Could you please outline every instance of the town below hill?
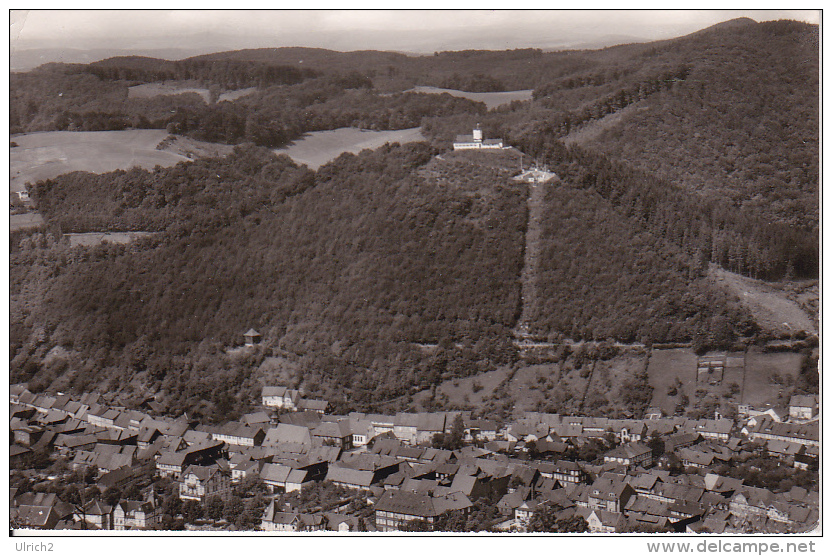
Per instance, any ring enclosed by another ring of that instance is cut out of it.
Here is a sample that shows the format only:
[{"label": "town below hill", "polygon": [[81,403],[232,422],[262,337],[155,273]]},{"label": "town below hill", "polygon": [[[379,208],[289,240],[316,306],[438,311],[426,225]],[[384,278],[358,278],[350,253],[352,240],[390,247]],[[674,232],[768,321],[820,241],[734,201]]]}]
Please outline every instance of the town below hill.
[{"label": "town below hill", "polygon": [[160,415],[152,398],[139,409],[110,406],[101,396],[35,395],[19,384],[10,387],[11,419],[10,517],[12,529],[136,530],[387,531],[804,533],[818,527],[819,406],[816,396],[792,396],[787,414],[744,407],[736,419],[693,419],[666,416],[651,408],[643,419],[622,419],[526,412],[504,423],[472,418],[469,412],[441,412],[332,415],[326,400],[313,400],[288,387],[264,387],[260,410],[220,426],[206,426],[182,416],[176,419]]}]

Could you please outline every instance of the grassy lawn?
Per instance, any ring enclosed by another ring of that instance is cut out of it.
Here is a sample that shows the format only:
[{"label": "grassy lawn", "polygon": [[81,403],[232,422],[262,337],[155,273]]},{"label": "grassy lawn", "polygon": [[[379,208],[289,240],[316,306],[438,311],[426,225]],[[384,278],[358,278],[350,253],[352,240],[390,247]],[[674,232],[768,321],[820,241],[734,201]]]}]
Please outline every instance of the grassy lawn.
[{"label": "grassy lawn", "polygon": [[[761,348],[755,346],[748,349],[746,361],[746,370],[745,385],[742,402],[754,405],[777,402],[778,394],[782,391],[787,404],[791,390],[790,386],[798,374],[803,356],[797,353],[763,353]],[[780,384],[776,382],[776,375],[782,377]]]},{"label": "grassy lawn", "polygon": [[[580,369],[575,369],[574,362],[570,357],[566,362],[525,365],[519,367],[501,390],[497,388],[510,376],[511,368],[503,367],[468,378],[447,380],[437,387],[437,395],[442,398],[446,407],[474,410],[482,408],[495,408],[508,406],[518,413],[529,411],[559,412],[565,414],[578,413],[586,390],[592,365],[589,361]],[[608,361],[598,361],[592,380],[595,393],[604,397],[603,411],[612,412],[625,408],[619,403],[622,384],[628,379],[643,368],[645,355],[635,354],[624,354]],[[424,391],[413,397],[417,406],[424,407],[430,393]]]},{"label": "grassy lawn", "polygon": [[402,143],[424,141],[425,139],[418,127],[404,130],[382,131],[373,131],[354,128],[342,128],[329,131],[311,132],[287,147],[275,150],[276,154],[286,154],[298,164],[305,164],[311,169],[316,170],[321,166],[333,160],[343,153],[348,152],[356,154],[365,149],[375,149],[387,143],[397,142]]},{"label": "grassy lawn", "polygon": [[408,92],[442,94],[446,93],[457,97],[466,98],[476,102],[483,102],[489,110],[508,104],[516,100],[521,101],[531,100],[532,96],[532,90],[525,90],[502,92],[493,92],[479,93],[425,86],[417,86]]},{"label": "grassy lawn", "polygon": [[598,361],[592,376],[592,381],[587,392],[587,399],[584,408],[587,413],[603,415],[611,415],[618,411],[627,409],[621,401],[624,384],[627,380],[643,370],[645,362],[646,354],[623,354],[606,361]]},{"label": "grassy lawn", "polygon": [[[695,389],[697,357],[692,350],[684,348],[664,350],[653,350],[648,367],[649,384],[654,388],[652,405],[663,409],[667,414],[672,415],[677,402],[683,391],[692,400]],[[683,388],[676,397],[668,397],[668,389],[675,384],[677,378],[684,384]]]},{"label": "grassy lawn", "polygon": [[207,88],[199,87],[197,82],[181,81],[168,81],[160,83],[148,83],[135,86],[128,88],[128,98],[152,98],[157,96],[170,95],[175,95],[189,93],[193,93],[201,96],[206,103],[209,102],[209,91]]},{"label": "grassy lawn", "polygon": [[17,214],[10,216],[10,231],[14,231],[29,228],[34,228],[40,226],[44,223],[43,217],[39,213],[33,212]]},{"label": "grassy lawn", "polygon": [[[510,371],[510,367],[501,367],[497,369],[470,377],[445,381],[437,387],[437,391],[447,396],[450,403],[460,407],[467,406],[475,407],[483,404],[485,399],[491,396],[497,387],[508,375]],[[422,393],[418,398],[427,398],[426,393]],[[479,391],[474,392],[475,388]]]},{"label": "grassy lawn", "polygon": [[157,145],[168,136],[166,130],[126,130],[122,131],[81,132],[64,131],[25,134],[12,137],[19,147],[10,149],[10,191],[15,192],[25,190],[25,184],[53,178],[63,174],[75,171],[102,173],[138,166],[149,170],[157,165],[168,167],[189,159],[184,156],[156,149]]},{"label": "grassy lawn", "polygon": [[[683,393],[688,395],[692,409],[697,401],[697,390],[719,401],[723,408],[728,403],[747,403],[757,406],[787,402],[791,391],[791,385],[799,372],[802,356],[796,353],[764,353],[760,347],[752,346],[747,353],[731,352],[727,354],[726,365],[721,384],[696,383],[697,356],[689,349],[654,350],[648,368],[650,384],[654,387],[654,395],[652,404],[671,414]],[[677,376],[683,385],[676,396],[668,396],[668,389],[675,384]],[[732,383],[739,385],[742,391],[732,398],[725,397]],[[743,375],[743,363],[746,369]]]}]

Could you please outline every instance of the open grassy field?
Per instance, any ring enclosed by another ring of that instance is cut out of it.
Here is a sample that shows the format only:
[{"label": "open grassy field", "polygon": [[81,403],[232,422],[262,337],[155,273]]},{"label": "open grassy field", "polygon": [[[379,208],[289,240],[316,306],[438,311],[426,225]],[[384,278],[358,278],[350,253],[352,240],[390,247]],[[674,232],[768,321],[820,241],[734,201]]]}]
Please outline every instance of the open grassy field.
[{"label": "open grassy field", "polygon": [[619,410],[626,409],[622,402],[624,383],[643,370],[646,360],[646,353],[624,353],[606,361],[598,361],[591,376],[591,382],[588,387],[586,399],[584,405],[584,412],[591,414],[608,415],[613,415]]},{"label": "open grassy field", "polygon": [[[166,96],[190,93],[198,94],[206,103],[210,103],[210,93],[208,89],[201,86],[197,81],[168,81],[159,83],[148,83],[131,87],[128,88],[128,98],[152,98],[158,96]],[[232,102],[242,97],[250,94],[256,91],[256,87],[223,92],[217,97],[217,102],[228,101]]]},{"label": "open grassy field", "polygon": [[164,130],[126,130],[121,131],[81,132],[62,131],[25,134],[11,137],[18,146],[10,149],[10,191],[15,192],[25,190],[25,184],[54,178],[59,175],[75,171],[102,173],[136,166],[151,169],[157,165],[168,167],[189,158],[170,152],[156,150],[156,146],[169,134]]},{"label": "open grassy field", "polygon": [[792,332],[802,330],[814,334],[818,333],[816,322],[801,305],[801,303],[812,303],[817,304],[817,287],[812,293],[811,288],[796,295],[791,299],[788,293],[782,289],[774,287],[761,280],[756,280],[730,272],[712,265],[709,272],[716,279],[717,283],[725,286],[739,298],[741,302],[752,314],[755,320],[762,328],[776,332]]},{"label": "open grassy field", "polygon": [[[720,384],[698,383],[696,378],[697,356],[689,349],[653,350],[648,368],[649,380],[654,389],[652,405],[662,408],[667,414],[672,414],[683,394],[689,396],[690,408],[694,408],[697,400],[709,397],[724,407],[728,403],[746,403],[759,407],[769,404],[776,405],[788,400],[794,380],[799,372],[802,356],[797,353],[764,353],[762,347],[750,346],[747,352],[727,352],[725,369]],[[675,396],[670,396],[667,391],[675,384],[677,377],[682,384]],[[729,396],[735,383],[737,392],[734,396]],[[777,397],[783,394],[779,402]]]},{"label": "open grassy field", "polygon": [[504,92],[492,92],[484,93],[470,92],[426,86],[418,86],[405,92],[427,93],[438,94],[447,93],[456,97],[466,98],[478,102],[484,102],[489,110],[508,104],[514,101],[524,101],[531,100],[532,96],[532,90],[524,90]]},{"label": "open grassy field", "polygon": [[746,360],[746,373],[742,401],[754,405],[762,405],[766,403],[775,403],[780,392],[784,394],[786,403],[791,392],[790,387],[799,372],[803,356],[797,353],[764,353],[760,347],[754,346],[748,349]]},{"label": "open grassy field", "polygon": [[375,149],[387,143],[397,142],[402,143],[424,141],[425,139],[419,128],[389,131],[373,131],[354,128],[343,128],[334,130],[309,133],[288,147],[274,150],[275,154],[286,154],[298,164],[305,164],[311,169],[316,170],[321,166],[334,159],[344,152],[348,152],[356,154],[365,149]]},{"label": "open grassy field", "polygon": [[653,350],[648,367],[649,384],[654,388],[652,405],[663,409],[666,414],[673,415],[678,398],[681,397],[681,392],[675,397],[668,397],[668,389],[675,384],[677,377],[683,384],[683,392],[692,399],[696,386],[697,357],[691,349],[681,348],[679,349]]},{"label": "open grassy field", "polygon": [[[521,364],[515,368],[503,367],[467,378],[446,380],[436,387],[436,397],[441,406],[450,409],[464,409],[482,411],[492,415],[507,409],[509,413],[521,414],[526,411],[541,411],[566,414],[618,415],[626,409],[621,392],[625,382],[644,369],[646,353],[624,352],[609,360],[596,362],[593,372],[593,362],[587,362],[578,369],[572,356],[561,362],[537,364]],[[414,407],[425,408],[430,395],[427,390],[414,395]],[[581,408],[585,391],[589,406]]]},{"label": "open grassy field", "polygon": [[168,81],[157,83],[148,83],[131,87],[128,88],[128,98],[152,98],[157,96],[170,95],[175,95],[189,93],[194,93],[202,97],[205,102],[209,103],[209,90],[199,86],[198,82],[188,81]]},{"label": "open grassy field", "polygon": [[[470,377],[465,378],[448,380],[437,386],[437,393],[448,397],[448,403],[460,407],[474,407],[483,405],[486,399],[492,395],[497,387],[508,375],[511,370],[507,367],[500,368]],[[422,391],[414,396],[414,405],[422,405],[429,397],[429,391]]]},{"label": "open grassy field", "polygon": [[41,215],[35,212],[26,213],[10,215],[10,231],[14,231],[29,228],[34,228],[42,225],[44,221]]}]

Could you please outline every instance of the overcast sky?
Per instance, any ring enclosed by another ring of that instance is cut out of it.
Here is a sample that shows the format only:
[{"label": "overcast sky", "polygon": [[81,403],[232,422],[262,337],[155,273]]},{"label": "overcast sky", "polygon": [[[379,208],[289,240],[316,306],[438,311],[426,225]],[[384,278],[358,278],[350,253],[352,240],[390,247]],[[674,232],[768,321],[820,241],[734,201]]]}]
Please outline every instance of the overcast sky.
[{"label": "overcast sky", "polygon": [[377,49],[422,52],[446,49],[475,48],[505,49],[534,46],[553,48],[590,42],[602,36],[628,37],[651,40],[680,36],[722,21],[745,16],[759,21],[786,18],[818,23],[820,16],[818,11],[781,10],[683,11],[523,11],[484,10],[355,11],[333,10],[305,11],[245,11],[177,10],[115,11],[11,10],[11,46],[13,50],[31,48],[81,48],[138,49],[161,48],[231,49],[276,46],[313,46],[340,50]]}]

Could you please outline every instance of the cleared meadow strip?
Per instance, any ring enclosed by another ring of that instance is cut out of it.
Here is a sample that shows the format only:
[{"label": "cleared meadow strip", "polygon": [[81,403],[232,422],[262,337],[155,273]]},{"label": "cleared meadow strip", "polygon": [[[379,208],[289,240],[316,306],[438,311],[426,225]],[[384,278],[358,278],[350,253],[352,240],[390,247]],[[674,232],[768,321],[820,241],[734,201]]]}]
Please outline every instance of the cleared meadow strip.
[{"label": "cleared meadow strip", "polygon": [[341,128],[334,130],[309,133],[289,146],[273,151],[277,154],[286,154],[298,164],[305,164],[311,169],[316,170],[321,166],[333,160],[346,151],[355,154],[365,149],[375,149],[387,143],[402,143],[423,141],[427,140],[421,133],[420,128],[412,128],[403,130],[383,131],[373,131],[354,128]]}]

